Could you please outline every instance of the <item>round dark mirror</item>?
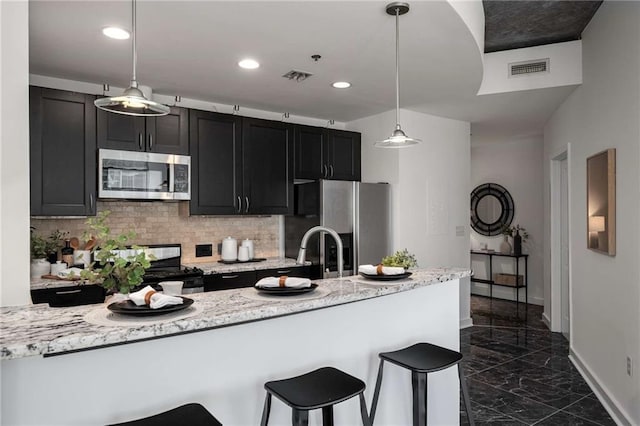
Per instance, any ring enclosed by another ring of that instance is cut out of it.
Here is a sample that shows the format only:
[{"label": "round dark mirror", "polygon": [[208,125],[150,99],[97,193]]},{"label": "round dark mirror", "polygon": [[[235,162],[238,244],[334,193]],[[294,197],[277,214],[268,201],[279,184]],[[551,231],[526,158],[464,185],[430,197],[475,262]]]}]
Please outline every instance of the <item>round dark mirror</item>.
[{"label": "round dark mirror", "polygon": [[514,214],[514,205],[513,200],[509,192],[503,186],[493,183],[481,184],[473,190],[471,194],[471,226],[477,233],[487,236],[492,236],[501,234],[505,228],[509,226],[512,222]]}]

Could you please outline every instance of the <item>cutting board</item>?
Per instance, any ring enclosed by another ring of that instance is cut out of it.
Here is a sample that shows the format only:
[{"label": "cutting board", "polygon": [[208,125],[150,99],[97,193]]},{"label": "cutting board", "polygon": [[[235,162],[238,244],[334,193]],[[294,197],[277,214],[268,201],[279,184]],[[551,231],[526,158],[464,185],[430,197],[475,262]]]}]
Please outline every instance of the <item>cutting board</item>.
[{"label": "cutting board", "polygon": [[72,281],[81,280],[81,277],[78,276],[66,278],[62,278],[55,275],[47,274],[46,275],[42,275],[42,277],[40,278],[47,279],[57,280],[66,281]]}]

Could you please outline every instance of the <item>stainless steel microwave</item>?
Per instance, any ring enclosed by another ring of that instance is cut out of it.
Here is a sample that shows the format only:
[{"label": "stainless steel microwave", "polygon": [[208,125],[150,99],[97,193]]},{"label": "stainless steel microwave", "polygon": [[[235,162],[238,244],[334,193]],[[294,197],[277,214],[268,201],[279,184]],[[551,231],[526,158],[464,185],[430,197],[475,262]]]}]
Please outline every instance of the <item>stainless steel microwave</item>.
[{"label": "stainless steel microwave", "polygon": [[113,199],[178,200],[190,200],[191,186],[190,177],[191,156],[103,149],[99,149],[99,189],[98,194],[99,198]]}]

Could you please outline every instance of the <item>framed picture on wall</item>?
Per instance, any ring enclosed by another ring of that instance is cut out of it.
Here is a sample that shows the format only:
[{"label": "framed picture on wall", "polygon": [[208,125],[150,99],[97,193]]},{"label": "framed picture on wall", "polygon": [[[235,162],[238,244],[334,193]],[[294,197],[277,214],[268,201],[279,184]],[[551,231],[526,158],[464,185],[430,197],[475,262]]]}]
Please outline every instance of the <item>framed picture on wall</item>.
[{"label": "framed picture on wall", "polygon": [[608,149],[604,151],[587,158],[587,248],[614,257],[616,253],[616,226],[615,171],[616,149]]}]

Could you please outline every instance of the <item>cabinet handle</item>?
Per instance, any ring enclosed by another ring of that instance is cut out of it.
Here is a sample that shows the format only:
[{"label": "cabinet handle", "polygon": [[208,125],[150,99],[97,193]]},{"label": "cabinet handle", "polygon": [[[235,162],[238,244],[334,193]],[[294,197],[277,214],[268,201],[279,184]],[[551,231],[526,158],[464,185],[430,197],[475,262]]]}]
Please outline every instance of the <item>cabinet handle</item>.
[{"label": "cabinet handle", "polygon": [[148,135],[149,143],[149,150],[152,150],[153,144],[153,135],[151,134]]},{"label": "cabinet handle", "polygon": [[277,270],[276,273],[281,274],[286,274],[291,272],[291,270]]},{"label": "cabinet handle", "polygon": [[222,275],[222,279],[229,279],[238,278],[238,275]]},{"label": "cabinet handle", "polygon": [[332,178],[334,175],[334,170],[333,165],[330,165],[329,168],[330,171],[329,178]]},{"label": "cabinet handle", "polygon": [[323,177],[326,178],[328,177],[328,169],[326,164],[325,164],[322,166],[323,170]]},{"label": "cabinet handle", "polygon": [[139,145],[139,150],[143,151],[143,138],[144,138],[142,133],[139,133],[138,141]]},{"label": "cabinet handle", "polygon": [[238,204],[237,209],[237,213],[241,213],[242,207],[241,197],[239,196],[237,196]]},{"label": "cabinet handle", "polygon": [[65,291],[56,291],[55,294],[58,295],[74,294],[81,293],[81,290],[79,289],[75,290]]},{"label": "cabinet handle", "polygon": [[93,193],[91,193],[90,196],[90,211],[93,212],[94,208],[94,204]]},{"label": "cabinet handle", "polygon": [[248,213],[249,211],[250,206],[249,197],[247,196],[245,196],[246,205],[245,209],[245,213]]}]

